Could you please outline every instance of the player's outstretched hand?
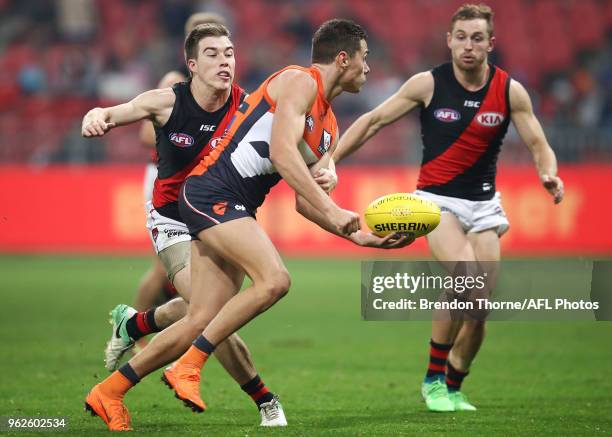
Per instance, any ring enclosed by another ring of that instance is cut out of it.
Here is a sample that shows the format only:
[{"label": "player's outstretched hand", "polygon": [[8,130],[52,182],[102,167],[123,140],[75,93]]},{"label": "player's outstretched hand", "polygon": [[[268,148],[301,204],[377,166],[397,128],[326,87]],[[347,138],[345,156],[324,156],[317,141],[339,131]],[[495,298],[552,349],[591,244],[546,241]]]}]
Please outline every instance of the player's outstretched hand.
[{"label": "player's outstretched hand", "polygon": [[561,202],[563,198],[564,194],[564,185],[562,180],[557,176],[551,176],[546,174],[541,176],[541,180],[543,185],[548,192],[552,195],[554,199],[554,203],[557,204]]},{"label": "player's outstretched hand", "polygon": [[386,249],[395,249],[404,247],[412,244],[416,239],[407,235],[397,234],[391,234],[384,237],[381,237],[374,234],[361,231],[357,231],[349,236],[350,240],[359,246]]},{"label": "player's outstretched hand", "polygon": [[82,136],[87,137],[103,136],[107,132],[111,129],[117,125],[114,123],[110,123],[106,122],[106,117],[104,112],[100,108],[96,108],[89,111],[86,115],[83,120],[82,127]]},{"label": "player's outstretched hand", "polygon": [[360,226],[359,215],[355,212],[339,208],[337,208],[335,212],[329,217],[330,221],[336,229],[339,235],[346,236],[347,238],[351,234],[359,230]]},{"label": "player's outstretched hand", "polygon": [[328,193],[331,193],[336,186],[338,181],[337,174],[332,170],[328,168],[321,168],[313,175],[314,179],[323,190]]}]

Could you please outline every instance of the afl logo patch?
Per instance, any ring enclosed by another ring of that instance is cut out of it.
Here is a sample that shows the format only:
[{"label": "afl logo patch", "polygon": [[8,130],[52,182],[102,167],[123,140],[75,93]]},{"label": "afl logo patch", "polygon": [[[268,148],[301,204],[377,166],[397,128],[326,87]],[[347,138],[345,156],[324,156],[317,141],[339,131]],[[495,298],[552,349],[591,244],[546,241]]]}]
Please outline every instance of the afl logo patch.
[{"label": "afl logo patch", "polygon": [[505,118],[503,114],[495,112],[484,112],[477,115],[476,118],[477,122],[483,126],[488,127],[494,127],[502,124]]},{"label": "afl logo patch", "polygon": [[434,111],[434,117],[442,122],[449,123],[461,120],[461,116],[459,112],[452,109],[446,108],[441,108]]},{"label": "afl logo patch", "polygon": [[219,143],[222,139],[222,137],[215,137],[210,141],[210,145],[212,149],[216,148]]},{"label": "afl logo patch", "polygon": [[185,148],[188,147],[192,146],[194,143],[194,138],[189,135],[181,133],[171,133],[169,138],[172,143],[176,146]]},{"label": "afl logo patch", "polygon": [[306,125],[309,130],[310,131],[312,132],[314,128],[314,121],[312,116],[310,114],[306,119]]}]

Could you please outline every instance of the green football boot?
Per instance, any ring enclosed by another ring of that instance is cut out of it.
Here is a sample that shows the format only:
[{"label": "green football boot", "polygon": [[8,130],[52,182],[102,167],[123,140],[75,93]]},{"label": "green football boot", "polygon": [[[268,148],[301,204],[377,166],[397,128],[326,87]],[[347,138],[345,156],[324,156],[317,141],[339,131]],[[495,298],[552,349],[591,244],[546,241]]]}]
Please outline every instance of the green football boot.
[{"label": "green football boot", "polygon": [[117,369],[120,359],[127,351],[133,347],[135,343],[133,339],[128,335],[126,326],[127,322],[137,311],[133,308],[123,304],[119,304],[110,313],[111,318],[109,322],[112,326],[112,334],[111,338],[108,342],[105,351],[105,366],[109,371],[113,371]]},{"label": "green football boot", "polygon": [[447,387],[444,381],[437,379],[430,382],[428,381],[424,381],[421,389],[421,393],[429,410],[435,412],[450,412],[455,411],[454,403],[449,399],[449,395]]},{"label": "green football boot", "polygon": [[477,409],[475,406],[468,402],[467,398],[462,392],[458,391],[449,391],[449,398],[454,405],[455,411],[476,411]]}]

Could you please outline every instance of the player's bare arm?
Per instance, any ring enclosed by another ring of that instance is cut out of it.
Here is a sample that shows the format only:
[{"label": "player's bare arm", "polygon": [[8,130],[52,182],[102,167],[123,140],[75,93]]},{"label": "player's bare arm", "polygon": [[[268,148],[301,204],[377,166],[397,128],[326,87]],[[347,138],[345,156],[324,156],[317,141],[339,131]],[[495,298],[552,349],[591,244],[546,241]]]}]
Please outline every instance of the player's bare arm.
[{"label": "player's bare arm", "polygon": [[175,100],[175,94],[171,88],[152,90],[142,93],[129,102],[112,107],[102,108],[95,108],[91,110],[85,115],[82,125],[82,136],[87,137],[102,136],[111,129],[115,127],[132,123],[144,119],[148,119],[159,125],[163,125],[169,119]]},{"label": "player's bare arm", "polygon": [[541,125],[535,116],[530,98],[526,90],[519,82],[512,80],[510,87],[510,96],[511,118],[521,138],[530,150],[540,178],[544,187],[553,197],[555,203],[559,203],[563,199],[564,191],[563,181],[557,175],[557,160],[554,152],[548,143]]},{"label": "player's bare arm", "polygon": [[338,182],[334,161],[331,159],[331,155],[338,145],[339,136],[337,133],[336,136],[331,147],[321,158],[318,162],[310,166],[310,171],[315,181],[326,193],[330,194],[336,186]]},{"label": "player's bare arm", "polygon": [[340,209],[315,182],[296,146],[301,140],[305,124],[306,115],[315,100],[317,93],[317,85],[310,75],[297,71],[290,70],[281,74],[270,83],[268,90],[270,97],[277,102],[272,127],[270,146],[270,159],[279,173],[288,184],[322,214],[325,220],[342,234],[347,235],[359,229],[359,219],[357,214]]},{"label": "player's bare arm", "polygon": [[371,138],[382,128],[392,123],[421,104],[427,105],[431,99],[435,82],[430,71],[418,73],[407,80],[397,92],[371,111],[361,116],[353,123],[342,137],[338,147],[333,155],[333,160],[337,163],[360,148],[363,144]]},{"label": "player's bare arm", "polygon": [[[141,142],[145,145],[151,148],[155,147],[156,140],[154,127],[152,123],[148,120],[143,122],[140,130],[139,137]],[[172,87],[176,83],[185,81],[186,79],[184,75],[178,71],[172,71],[167,73],[163,77],[158,84],[157,88],[162,89]]]}]

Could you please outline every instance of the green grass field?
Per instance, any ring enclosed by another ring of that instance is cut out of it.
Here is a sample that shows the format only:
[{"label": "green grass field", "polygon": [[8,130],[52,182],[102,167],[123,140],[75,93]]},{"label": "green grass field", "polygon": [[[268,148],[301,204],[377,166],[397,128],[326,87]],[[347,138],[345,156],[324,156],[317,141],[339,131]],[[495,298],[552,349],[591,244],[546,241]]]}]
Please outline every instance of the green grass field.
[{"label": "green grass field", "polygon": [[[612,433],[612,323],[597,322],[529,323],[496,322],[489,325],[489,336],[463,388],[480,410],[475,413],[433,414],[426,411],[418,393],[428,354],[429,322],[361,322],[359,261],[316,260],[287,260],[294,286],[285,299],[240,332],[252,350],[258,370],[269,387],[280,395],[289,421],[288,429],[258,429],[259,416],[252,402],[213,360],[204,373],[203,396],[209,407],[206,413],[197,416],[183,406],[159,380],[160,371],[147,378],[125,397],[135,430],[150,435],[412,435],[416,434],[481,435],[587,435]],[[141,273],[147,268],[147,258],[0,257],[3,302],[0,323],[1,362],[0,416],[68,416],[68,432],[75,435],[107,433],[102,421],[83,413],[83,399],[89,389],[108,374],[103,366],[103,349],[109,333],[108,312],[118,302],[130,303]]]}]

